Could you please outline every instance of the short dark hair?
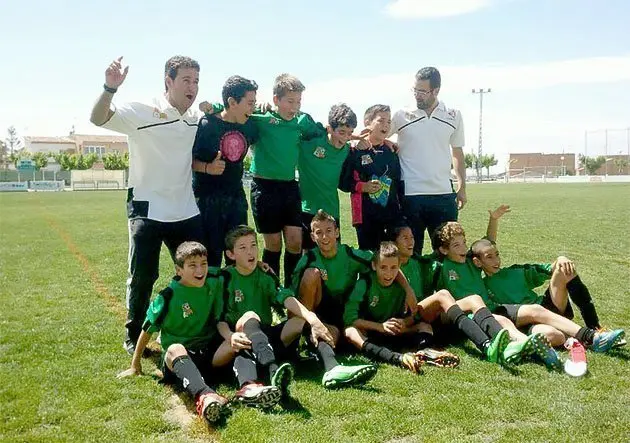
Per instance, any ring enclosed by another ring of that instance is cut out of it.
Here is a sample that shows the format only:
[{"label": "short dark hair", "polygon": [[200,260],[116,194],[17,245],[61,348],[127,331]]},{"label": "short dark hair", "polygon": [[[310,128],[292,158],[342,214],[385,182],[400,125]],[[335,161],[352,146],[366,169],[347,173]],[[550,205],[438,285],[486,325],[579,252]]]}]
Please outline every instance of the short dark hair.
[{"label": "short dark hair", "polygon": [[305,89],[305,87],[301,81],[296,77],[287,73],[283,73],[276,77],[273,87],[273,95],[278,97],[279,99],[286,95],[287,93],[292,92],[303,92]]},{"label": "short dark hair", "polygon": [[[411,229],[411,228],[405,221],[401,221],[403,222],[398,223],[392,227],[387,229],[386,233],[388,234],[387,236],[390,240],[395,242],[396,240],[403,230],[407,229]],[[413,230],[412,233],[413,235]]]},{"label": "short dark hair", "polygon": [[312,230],[312,228],[315,222],[320,222],[327,221],[332,222],[336,229],[337,227],[337,223],[334,217],[323,210],[319,209],[315,215],[313,217],[310,224]]},{"label": "short dark hair", "polygon": [[391,113],[391,108],[387,105],[377,104],[371,106],[365,111],[364,116],[364,124],[370,124],[375,119],[378,113],[388,112]]},{"label": "short dark hair", "polygon": [[222,96],[224,107],[229,108],[228,100],[231,96],[238,104],[244,98],[247,92],[259,90],[256,82],[237,75],[233,75],[228,78],[225,83],[222,90]]},{"label": "short dark hair", "polygon": [[380,243],[378,250],[374,252],[373,259],[373,263],[377,264],[384,258],[399,258],[399,250],[395,243],[390,241],[385,241]]},{"label": "short dark hair", "polygon": [[424,67],[418,71],[415,76],[416,81],[427,80],[429,81],[430,88],[432,89],[441,88],[441,75],[437,68],[433,67]]},{"label": "short dark hair", "polygon": [[192,257],[207,257],[208,253],[206,247],[200,243],[192,241],[188,241],[180,244],[177,248],[175,254],[175,265],[181,268],[184,266],[186,260]]},{"label": "short dark hair", "polygon": [[[165,64],[165,76],[170,77],[173,81],[177,76],[179,68],[191,68],[200,71],[200,67],[199,63],[195,60],[191,58],[186,56],[177,55],[168,59]],[[167,91],[166,80],[165,82],[165,88]]]},{"label": "short dark hair", "polygon": [[496,245],[496,243],[486,238],[481,239],[477,240],[471,245],[470,250],[470,256],[479,258],[481,256],[482,250],[488,247],[492,247]]},{"label": "short dark hair", "polygon": [[225,238],[225,245],[226,249],[233,252],[236,243],[238,239],[248,236],[252,235],[257,240],[256,231],[252,228],[246,225],[240,225],[229,231]]},{"label": "short dark hair", "polygon": [[340,103],[332,106],[329,113],[328,120],[328,124],[333,130],[339,128],[337,127],[346,126],[353,129],[357,127],[357,116],[348,105],[344,103]]}]

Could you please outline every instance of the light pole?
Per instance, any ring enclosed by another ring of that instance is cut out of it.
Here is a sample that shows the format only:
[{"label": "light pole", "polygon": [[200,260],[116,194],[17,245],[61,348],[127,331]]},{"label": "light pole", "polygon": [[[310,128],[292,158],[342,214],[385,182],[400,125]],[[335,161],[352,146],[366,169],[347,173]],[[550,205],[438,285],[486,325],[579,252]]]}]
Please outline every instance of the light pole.
[{"label": "light pole", "polygon": [[482,148],[482,126],[483,98],[484,94],[491,92],[491,88],[485,89],[482,88],[478,89],[472,89],[472,94],[479,94],[480,98],[480,102],[479,103],[480,107],[479,116],[479,135],[478,154],[476,167],[477,171],[477,181],[480,182],[482,181],[481,170],[481,158],[483,153]]}]

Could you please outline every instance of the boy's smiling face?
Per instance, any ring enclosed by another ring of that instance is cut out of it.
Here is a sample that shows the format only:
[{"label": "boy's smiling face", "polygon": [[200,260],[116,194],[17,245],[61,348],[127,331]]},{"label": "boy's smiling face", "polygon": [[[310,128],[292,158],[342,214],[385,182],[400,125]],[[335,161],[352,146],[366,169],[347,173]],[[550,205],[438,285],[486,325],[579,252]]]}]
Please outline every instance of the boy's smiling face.
[{"label": "boy's smiling face", "polygon": [[467,254],[468,250],[466,244],[466,239],[464,235],[455,235],[450,241],[448,247],[440,246],[440,252],[448,258],[453,261],[459,263],[466,263]]},{"label": "boy's smiling face", "polygon": [[394,282],[397,275],[399,271],[399,257],[380,257],[378,263],[372,263],[372,267],[376,272],[377,277],[378,281],[381,286],[387,287],[391,286]]},{"label": "boy's smiling face", "polygon": [[328,127],[329,138],[330,144],[337,148],[341,148],[350,140],[354,130],[355,129],[347,126],[340,126],[335,129]]},{"label": "boy's smiling face", "polygon": [[477,257],[473,258],[473,261],[477,267],[481,267],[485,274],[489,276],[496,274],[501,268],[501,263],[500,254],[496,246],[492,245],[493,246],[487,246],[482,248]]},{"label": "boy's smiling face", "polygon": [[311,238],[316,244],[324,256],[334,256],[337,251],[337,240],[339,236],[339,230],[331,220],[324,220],[322,221],[314,221],[312,224]]},{"label": "boy's smiling face", "polygon": [[235,267],[242,275],[249,275],[256,269],[258,261],[258,248],[256,236],[252,234],[253,235],[246,235],[238,238],[235,242],[233,251],[227,250],[226,253],[229,258],[235,261]]},{"label": "boy's smiling face", "polygon": [[190,256],[184,262],[183,267],[176,266],[176,273],[180,278],[180,284],[184,286],[193,287],[201,287],[204,285],[208,271],[208,262],[206,256]]},{"label": "boy's smiling face", "polygon": [[395,241],[397,247],[401,256],[407,258],[411,257],[413,255],[413,251],[415,244],[415,240],[412,232],[409,227],[404,227],[406,228],[401,229]]},{"label": "boy's smiling face", "polygon": [[280,98],[277,96],[273,97],[274,104],[277,108],[277,112],[283,119],[288,121],[293,119],[299,111],[301,106],[301,100],[302,92],[290,91]]},{"label": "boy's smiling face", "polygon": [[371,122],[365,121],[366,128],[370,129],[370,141],[374,144],[382,144],[387,137],[389,133],[391,126],[391,112],[378,112],[374,118]]}]

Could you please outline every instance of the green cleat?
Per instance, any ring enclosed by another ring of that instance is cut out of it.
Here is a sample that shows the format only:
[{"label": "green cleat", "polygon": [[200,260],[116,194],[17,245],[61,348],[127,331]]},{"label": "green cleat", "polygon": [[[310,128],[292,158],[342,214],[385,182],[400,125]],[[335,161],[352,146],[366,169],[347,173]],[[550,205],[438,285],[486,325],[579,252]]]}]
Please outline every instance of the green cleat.
[{"label": "green cleat", "polygon": [[562,371],[564,366],[557,352],[553,348],[546,337],[542,334],[534,334],[533,344],[534,346],[534,354],[540,358],[543,361],[547,368],[557,371]]},{"label": "green cleat", "polygon": [[294,372],[292,366],[288,363],[284,363],[278,367],[278,368],[271,378],[271,385],[277,387],[280,391],[283,397],[289,397],[289,386],[293,380]]},{"label": "green cleat", "polygon": [[322,379],[322,385],[327,388],[332,389],[345,386],[354,385],[362,385],[374,377],[377,370],[375,366],[371,365],[366,365],[346,366],[338,365],[325,373]]},{"label": "green cleat", "polygon": [[526,357],[534,353],[534,343],[542,339],[542,333],[536,333],[528,336],[525,341],[519,342],[510,342],[504,351],[503,356],[503,360],[508,364],[512,365],[520,363],[524,357]]},{"label": "green cleat", "polygon": [[489,344],[486,349],[486,357],[488,361],[496,363],[503,364],[503,356],[504,352],[510,341],[509,333],[507,329],[502,329],[492,340]]}]

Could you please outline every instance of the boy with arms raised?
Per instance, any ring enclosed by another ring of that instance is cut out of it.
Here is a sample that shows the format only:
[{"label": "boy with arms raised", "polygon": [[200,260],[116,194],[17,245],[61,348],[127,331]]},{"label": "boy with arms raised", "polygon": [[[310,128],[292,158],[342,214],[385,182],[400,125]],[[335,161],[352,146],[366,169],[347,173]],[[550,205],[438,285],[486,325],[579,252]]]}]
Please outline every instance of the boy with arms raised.
[{"label": "boy with arms raised", "polygon": [[[484,238],[474,242],[471,247],[472,262],[485,273],[484,281],[489,299],[496,305],[495,312],[505,315],[518,327],[533,325],[531,331],[545,333],[553,346],[561,346],[568,337],[573,337],[595,352],[605,352],[623,342],[625,332],[620,329],[610,331],[599,329],[599,320],[589,291],[576,274],[574,263],[562,255],[552,264],[536,264],[514,265],[502,269],[500,254],[495,242],[496,235],[491,239]],[[571,320],[574,316],[572,307],[568,300],[569,296],[580,309],[587,326],[582,328]],[[533,290],[546,282],[550,280],[549,286],[546,290],[544,296],[537,295]],[[495,222],[498,227],[498,217]]]},{"label": "boy with arms raised", "polygon": [[396,224],[401,217],[399,194],[401,172],[398,156],[384,143],[391,126],[391,112],[389,106],[383,105],[374,105],[367,109],[364,116],[364,123],[369,132],[367,141],[372,145],[372,149],[364,150],[355,150],[350,153],[343,166],[340,186],[343,191],[351,192],[352,218],[352,223],[356,230],[359,248],[366,250],[375,250],[386,237],[386,230]]},{"label": "boy with arms raised", "polygon": [[211,423],[216,422],[227,409],[227,399],[218,394],[206,384],[204,377],[212,366],[219,366],[226,362],[219,349],[223,340],[217,332],[217,326],[222,310],[222,289],[221,280],[214,278],[205,278],[208,272],[207,253],[204,246],[196,242],[184,242],[176,249],[175,258],[177,277],[173,278],[168,287],[161,291],[150,304],[132,359],[131,368],[119,374],[119,378],[134,375],[142,375],[141,358],[152,333],[161,331],[161,346],[165,351],[161,359],[164,380],[168,382],[176,381],[196,400],[197,413]]},{"label": "boy with arms raised", "polygon": [[[273,386],[278,388],[284,396],[288,395],[288,387],[292,379],[292,367],[287,363],[279,365],[276,360],[289,357],[289,350],[301,335],[306,322],[308,324],[309,338],[317,348],[332,351],[332,336],[316,315],[303,306],[293,295],[293,291],[280,287],[277,277],[270,272],[263,271],[258,265],[258,250],[255,230],[246,226],[239,226],[229,233],[226,239],[227,256],[236,262],[222,271],[225,279],[225,300],[224,321],[219,324],[219,331],[224,338],[232,344],[232,351],[236,356],[234,368],[243,391],[257,387],[254,383],[258,378],[256,364],[267,370]],[[272,326],[272,310],[273,306],[287,309],[294,317],[285,322]],[[331,373],[324,376],[324,380],[334,384],[338,381],[335,377],[336,372],[360,372],[364,367],[348,367],[342,370],[333,365]]]},{"label": "boy with arms raised", "polygon": [[[432,239],[434,250],[440,254],[441,260],[437,268],[436,285],[437,289],[447,289],[457,301],[473,295],[481,296],[490,309],[484,308],[477,310],[473,318],[478,323],[492,317],[491,310],[496,307],[488,298],[487,292],[482,279],[481,272],[472,261],[468,254],[464,229],[458,222],[447,222],[437,228]],[[558,370],[563,366],[559,357],[543,334],[537,333],[527,336],[519,331],[509,319],[497,315],[497,319],[509,332],[510,336],[513,340],[506,348],[502,358],[509,363],[517,363],[526,355],[534,353],[542,359],[546,366]],[[493,224],[489,224],[488,237],[495,238],[496,233],[490,232]]]},{"label": "boy with arms raised", "polygon": [[222,94],[224,109],[219,113],[207,114],[200,120],[193,148],[193,185],[202,219],[205,245],[208,249],[208,261],[210,266],[220,267],[224,248],[224,240],[227,233],[238,225],[247,224],[247,210],[248,206],[242,184],[243,168],[243,160],[247,154],[249,146],[258,140],[258,130],[256,124],[248,117],[253,113],[256,100],[257,83],[236,75],[228,78],[223,87]]},{"label": "boy with arms raised", "polygon": [[339,226],[340,216],[338,190],[342,167],[350,151],[348,141],[352,138],[352,134],[357,125],[357,116],[347,105],[342,103],[331,107],[328,118],[328,135],[302,142],[298,162],[298,168],[300,179],[299,183],[302,202],[302,250],[312,249],[315,245],[310,236],[311,231],[310,226],[313,217],[320,208],[333,216]]}]

